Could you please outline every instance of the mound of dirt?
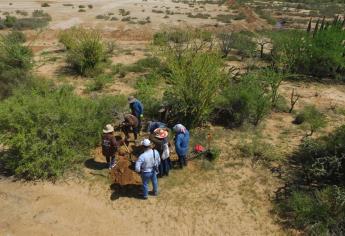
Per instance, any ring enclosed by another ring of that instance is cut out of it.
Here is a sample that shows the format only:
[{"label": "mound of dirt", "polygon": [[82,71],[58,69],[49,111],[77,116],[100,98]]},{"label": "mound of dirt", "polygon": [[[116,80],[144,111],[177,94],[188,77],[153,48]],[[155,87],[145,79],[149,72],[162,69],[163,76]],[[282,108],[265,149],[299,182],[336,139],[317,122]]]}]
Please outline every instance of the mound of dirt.
[{"label": "mound of dirt", "polygon": [[136,185],[141,183],[141,179],[139,175],[134,171],[134,164],[129,161],[128,157],[121,156],[117,156],[117,165],[111,170],[110,175],[113,182],[113,183],[121,185],[132,185],[132,184]]}]

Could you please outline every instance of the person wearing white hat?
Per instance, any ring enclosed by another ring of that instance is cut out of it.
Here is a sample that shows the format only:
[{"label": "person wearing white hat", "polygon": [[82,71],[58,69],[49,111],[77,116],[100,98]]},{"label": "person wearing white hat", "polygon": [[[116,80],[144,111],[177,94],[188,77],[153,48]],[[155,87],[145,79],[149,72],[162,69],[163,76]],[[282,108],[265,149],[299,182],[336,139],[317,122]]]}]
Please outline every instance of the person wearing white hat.
[{"label": "person wearing white hat", "polygon": [[109,169],[111,169],[116,166],[115,158],[115,154],[119,146],[115,138],[114,133],[114,128],[111,124],[107,124],[105,128],[104,130],[103,128],[102,143],[102,153],[106,158],[106,159]]},{"label": "person wearing white hat", "polygon": [[143,199],[147,199],[148,197],[148,186],[150,179],[152,182],[154,195],[157,196],[158,194],[158,182],[157,177],[158,171],[158,167],[160,163],[160,156],[157,150],[152,149],[151,147],[151,143],[149,139],[144,139],[141,143],[141,144],[145,149],[144,153],[141,154],[138,159],[135,165],[135,168],[136,172],[140,173],[142,180],[143,186]]}]

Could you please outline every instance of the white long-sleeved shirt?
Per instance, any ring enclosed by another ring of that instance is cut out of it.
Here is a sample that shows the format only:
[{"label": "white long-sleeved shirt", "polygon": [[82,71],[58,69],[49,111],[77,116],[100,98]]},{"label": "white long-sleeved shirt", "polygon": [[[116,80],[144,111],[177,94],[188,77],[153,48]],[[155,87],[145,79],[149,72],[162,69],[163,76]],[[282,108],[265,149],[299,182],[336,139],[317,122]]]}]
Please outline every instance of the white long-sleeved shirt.
[{"label": "white long-sleeved shirt", "polygon": [[[147,149],[144,153],[140,155],[136,163],[135,168],[136,172],[152,172],[155,164],[158,166],[160,163],[160,156],[157,150]],[[154,155],[153,156],[153,151],[156,154]]]}]

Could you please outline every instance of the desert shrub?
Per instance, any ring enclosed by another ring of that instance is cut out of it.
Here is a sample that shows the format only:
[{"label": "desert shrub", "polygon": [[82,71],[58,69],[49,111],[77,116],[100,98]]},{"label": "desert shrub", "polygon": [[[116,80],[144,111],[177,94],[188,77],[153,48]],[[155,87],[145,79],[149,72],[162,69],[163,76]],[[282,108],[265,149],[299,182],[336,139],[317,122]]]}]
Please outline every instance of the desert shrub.
[{"label": "desert shrub", "polygon": [[81,75],[85,76],[95,74],[101,72],[108,57],[107,50],[106,46],[101,37],[100,33],[94,30],[89,30],[82,28],[73,28],[62,32],[59,36],[59,41],[66,47],[67,51],[67,62],[74,71]]},{"label": "desert shrub", "polygon": [[14,16],[7,15],[4,21],[4,25],[9,28],[12,28],[15,24],[17,20],[18,19]]},{"label": "desert shrub", "polygon": [[237,50],[238,50],[239,54],[243,56],[244,57],[251,57],[255,55],[257,46],[255,42],[253,40],[251,36],[251,35],[246,32],[236,32],[238,33],[233,33],[233,48]]},{"label": "desert shrub", "polygon": [[11,97],[4,101],[0,105],[0,129],[2,134],[0,137],[0,142],[6,146],[7,150],[0,157],[3,166],[9,171],[19,177],[27,179],[54,179],[62,175],[66,171],[76,166],[74,165],[80,163],[88,157],[90,149],[96,146],[99,142],[101,127],[107,123],[111,122],[114,112],[126,105],[126,98],[122,97],[106,97],[99,99],[94,99],[82,98],[74,95],[71,87],[62,87],[56,88],[43,85],[40,80],[39,85],[32,88],[18,91]]},{"label": "desert shrub", "polygon": [[207,154],[206,155],[207,159],[211,161],[216,161],[219,157],[221,153],[221,150],[217,148],[211,148]]},{"label": "desert shrub", "polygon": [[219,97],[217,104],[215,120],[228,126],[238,126],[242,125],[244,121],[248,121],[256,125],[268,114],[271,108],[271,97],[266,85],[256,73],[252,73],[245,75],[238,81],[233,80],[223,91],[221,97]]},{"label": "desert shrub", "polygon": [[307,136],[311,136],[314,132],[326,126],[326,119],[325,115],[316,109],[315,106],[307,106],[299,113],[298,113],[294,121],[295,124],[303,124],[302,128],[310,132],[306,134]]},{"label": "desert shrub", "polygon": [[345,32],[340,27],[336,26],[332,27],[330,26],[325,30],[319,30],[309,34],[307,32],[297,31],[286,31],[274,33],[272,37],[274,46],[272,53],[273,59],[276,66],[283,69],[298,73],[320,77],[324,77],[328,76],[335,77],[344,70],[345,66],[344,54],[345,50],[344,48]]},{"label": "desert shrub", "polygon": [[32,13],[32,17],[24,18],[17,18],[13,16],[7,15],[5,20],[0,20],[0,25],[3,25],[8,28],[13,28],[17,30],[35,29],[44,27],[48,25],[49,21],[53,20],[52,19],[50,15],[42,10],[36,10]]},{"label": "desert shrub", "polygon": [[162,101],[162,95],[163,95],[160,91],[159,85],[161,82],[156,74],[152,73],[148,74],[143,77],[139,78],[137,82],[135,87],[137,90],[136,96],[142,103],[145,109],[145,116],[152,119],[157,118],[158,114],[158,109],[159,111]]},{"label": "desert shrub", "polygon": [[220,14],[216,16],[216,20],[223,23],[231,23],[231,21],[233,17],[232,15],[228,14]]},{"label": "desert shrub", "polygon": [[50,7],[50,4],[46,2],[45,2],[41,4],[41,7]]},{"label": "desert shrub", "polygon": [[22,45],[22,42],[24,39],[22,34],[16,32],[12,32],[4,36],[0,36],[0,98],[4,98],[10,94],[13,88],[21,84],[25,84],[30,77],[30,72],[32,68],[33,64],[33,54],[31,50],[26,46]]},{"label": "desert shrub", "polygon": [[238,148],[241,153],[244,157],[248,158],[254,163],[261,163],[259,164],[269,165],[273,162],[278,161],[282,159],[282,155],[278,152],[276,147],[275,147],[271,144],[264,141],[263,142],[263,137],[259,134],[256,133],[251,137],[249,141],[244,141],[239,144]]},{"label": "desert shrub", "polygon": [[334,186],[330,186],[310,193],[301,191],[294,191],[288,201],[283,203],[282,207],[287,214],[291,214],[290,217],[295,219],[290,221],[293,227],[305,230],[310,235],[343,235],[345,228],[345,188],[342,188]]},{"label": "desert shrub", "polygon": [[214,107],[216,95],[218,94],[219,90],[224,84],[224,77],[221,72],[221,68],[223,63],[219,55],[215,53],[205,52],[201,52],[195,53],[189,50],[185,52],[177,58],[168,54],[167,65],[170,71],[168,82],[172,85],[167,90],[165,96],[165,100],[172,105],[172,109],[179,121],[188,126],[189,127],[194,127],[200,125],[208,119]]},{"label": "desert shrub", "polygon": [[24,33],[20,31],[14,31],[10,32],[10,33],[6,35],[6,40],[13,43],[25,43],[26,41],[26,37]]},{"label": "desert shrub", "polygon": [[278,71],[276,71],[272,68],[265,68],[261,70],[260,71],[258,75],[263,82],[266,83],[269,88],[271,100],[271,104],[274,109],[277,105],[278,100],[279,96],[279,92],[278,90],[286,75]]},{"label": "desert shrub", "polygon": [[316,139],[305,139],[300,146],[293,159],[295,166],[298,166],[298,170],[295,174],[292,192],[278,202],[279,210],[282,216],[286,218],[288,223],[293,227],[304,230],[311,235],[343,235],[345,231],[345,136],[345,126],[340,126],[335,132],[323,137]]},{"label": "desert shrub", "polygon": [[103,90],[103,89],[106,85],[112,81],[112,78],[110,76],[104,75],[100,75],[90,81],[87,85],[86,90],[88,92],[99,91]]},{"label": "desert shrub", "polygon": [[234,38],[233,33],[229,32],[224,32],[217,35],[218,40],[218,44],[221,52],[223,54],[223,58],[226,58],[232,49],[233,47],[234,42]]}]

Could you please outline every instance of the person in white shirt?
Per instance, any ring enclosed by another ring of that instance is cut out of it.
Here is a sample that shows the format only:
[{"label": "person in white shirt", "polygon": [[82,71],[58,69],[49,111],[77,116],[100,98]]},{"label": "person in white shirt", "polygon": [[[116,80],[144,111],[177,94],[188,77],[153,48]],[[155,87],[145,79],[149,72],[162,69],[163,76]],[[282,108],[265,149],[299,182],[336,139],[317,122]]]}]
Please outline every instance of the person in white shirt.
[{"label": "person in white shirt", "polygon": [[151,147],[151,143],[149,139],[144,139],[141,143],[141,144],[145,149],[144,153],[140,155],[136,163],[135,168],[136,172],[140,173],[142,179],[143,185],[143,198],[146,199],[148,198],[148,184],[151,179],[152,182],[154,195],[157,196],[158,194],[158,182],[157,177],[158,171],[158,167],[160,163],[160,156],[157,150],[153,150]]}]

